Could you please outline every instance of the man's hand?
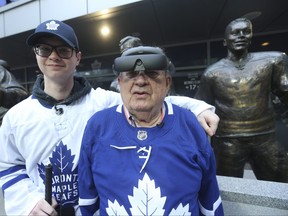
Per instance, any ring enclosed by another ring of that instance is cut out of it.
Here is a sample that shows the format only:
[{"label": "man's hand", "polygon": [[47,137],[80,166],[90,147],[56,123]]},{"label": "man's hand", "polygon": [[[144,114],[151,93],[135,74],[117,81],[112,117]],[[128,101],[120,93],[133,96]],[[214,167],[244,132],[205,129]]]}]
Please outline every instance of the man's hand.
[{"label": "man's hand", "polygon": [[29,216],[45,216],[47,215],[52,216],[56,216],[58,215],[56,210],[55,209],[57,205],[57,202],[52,197],[52,205],[49,204],[45,199],[41,199],[35,206],[30,213]]},{"label": "man's hand", "polygon": [[215,113],[210,110],[206,110],[202,112],[196,117],[201,125],[205,131],[209,136],[213,136],[216,132],[220,118]]}]

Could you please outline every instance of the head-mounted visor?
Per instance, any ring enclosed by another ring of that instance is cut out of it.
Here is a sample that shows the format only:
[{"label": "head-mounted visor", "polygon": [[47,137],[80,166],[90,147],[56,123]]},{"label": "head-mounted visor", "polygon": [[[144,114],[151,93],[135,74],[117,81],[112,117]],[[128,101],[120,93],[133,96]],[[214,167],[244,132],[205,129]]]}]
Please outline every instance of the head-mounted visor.
[{"label": "head-mounted visor", "polygon": [[114,71],[118,76],[120,72],[135,71],[143,71],[162,70],[166,70],[168,67],[168,61],[166,56],[161,54],[142,54],[144,55],[139,55],[123,56],[119,57],[114,60]]}]

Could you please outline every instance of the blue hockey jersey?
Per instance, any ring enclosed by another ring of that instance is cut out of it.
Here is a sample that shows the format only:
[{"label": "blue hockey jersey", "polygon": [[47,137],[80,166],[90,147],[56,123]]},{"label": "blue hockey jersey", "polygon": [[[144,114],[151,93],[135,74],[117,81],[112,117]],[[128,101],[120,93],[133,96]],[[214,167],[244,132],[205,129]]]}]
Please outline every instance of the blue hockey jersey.
[{"label": "blue hockey jersey", "polygon": [[[97,113],[89,120],[84,133],[79,162],[79,190],[80,198],[79,203],[82,215],[93,215],[98,209],[101,215],[197,215],[223,215],[223,209],[216,177],[215,161],[214,154],[206,135],[196,118],[192,113],[166,102],[165,116],[161,125],[150,128],[136,127],[131,126],[127,120],[121,105]],[[98,204],[100,198],[100,207]]]}]

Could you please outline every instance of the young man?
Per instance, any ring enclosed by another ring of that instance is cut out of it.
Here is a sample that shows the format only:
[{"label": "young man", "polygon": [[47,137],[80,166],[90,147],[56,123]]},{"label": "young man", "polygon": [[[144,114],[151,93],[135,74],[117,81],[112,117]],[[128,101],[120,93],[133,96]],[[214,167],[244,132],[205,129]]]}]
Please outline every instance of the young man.
[{"label": "young man", "polygon": [[[216,177],[216,165],[212,148],[205,133],[192,113],[169,103],[163,101],[169,91],[172,82],[171,71],[171,63],[161,49],[156,47],[140,46],[126,50],[120,58],[115,59],[114,68],[119,74],[118,78],[123,104],[96,113],[88,122],[83,137],[79,163],[79,203],[82,215],[94,215],[99,210],[100,215],[214,215],[219,216],[223,215],[222,203]],[[100,198],[100,207],[97,203]]]},{"label": "young man", "polygon": [[[57,215],[54,208],[57,204],[62,212],[72,215],[71,211],[77,210],[75,214],[79,215],[78,204],[78,162],[82,137],[87,121],[95,112],[121,103],[120,94],[98,88],[93,90],[85,78],[75,76],[75,70],[81,59],[81,54],[77,38],[73,29],[64,23],[56,20],[49,20],[40,24],[32,35],[28,37],[27,44],[33,47],[39,68],[43,74],[38,77],[33,88],[32,96],[13,107],[6,115],[3,120],[3,124],[0,130],[0,148],[4,153],[0,158],[0,185],[4,193],[6,214],[11,215]],[[183,97],[174,98],[179,104],[191,108],[201,121],[210,134],[214,133],[217,127],[217,116],[208,110],[211,106],[203,102]],[[52,205],[44,200],[45,168],[47,164],[52,164],[53,169],[52,180]]]},{"label": "young man", "polygon": [[201,78],[199,89],[195,97],[205,101],[216,106],[216,112],[221,119],[216,136],[213,137],[212,142],[215,151],[217,162],[217,174],[221,175],[237,177],[243,177],[244,167],[246,162],[250,163],[257,179],[271,181],[288,182],[288,158],[287,153],[281,148],[277,142],[275,134],[275,122],[273,108],[271,101],[271,92],[280,98],[281,103],[288,105],[288,58],[286,54],[279,52],[261,52],[249,53],[248,48],[252,39],[252,24],[248,19],[242,18],[238,18],[227,25],[225,33],[224,45],[227,46],[228,56],[225,58],[208,67]]}]

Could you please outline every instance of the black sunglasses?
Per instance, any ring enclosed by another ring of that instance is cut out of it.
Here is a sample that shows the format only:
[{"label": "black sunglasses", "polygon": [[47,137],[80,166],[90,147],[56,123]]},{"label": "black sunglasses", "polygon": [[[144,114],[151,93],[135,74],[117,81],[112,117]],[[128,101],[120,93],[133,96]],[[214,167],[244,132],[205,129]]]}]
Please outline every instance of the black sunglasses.
[{"label": "black sunglasses", "polygon": [[38,44],[34,46],[34,50],[36,54],[42,57],[49,57],[53,51],[54,50],[55,50],[57,54],[60,58],[67,59],[71,58],[73,54],[73,50],[75,50],[74,48],[67,46],[54,46],[46,44]]}]

